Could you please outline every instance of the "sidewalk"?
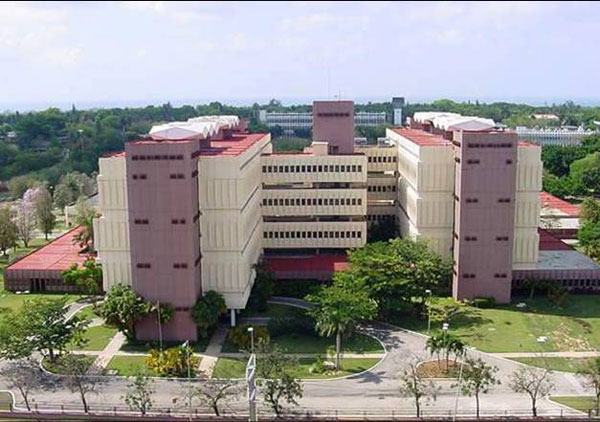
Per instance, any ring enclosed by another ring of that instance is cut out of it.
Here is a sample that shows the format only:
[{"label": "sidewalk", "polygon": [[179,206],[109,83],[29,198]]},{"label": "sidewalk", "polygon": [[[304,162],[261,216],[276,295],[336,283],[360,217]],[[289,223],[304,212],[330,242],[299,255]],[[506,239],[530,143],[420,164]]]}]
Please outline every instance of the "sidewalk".
[{"label": "sidewalk", "polygon": [[[366,359],[370,358],[375,359],[381,359],[386,355],[383,353],[366,353],[362,354],[358,353],[342,353],[341,356],[342,359]],[[318,356],[325,358],[333,358],[334,356],[329,355],[326,353],[290,353],[286,356],[292,356],[301,359],[308,358],[306,359],[315,358]],[[221,353],[218,357],[227,358],[244,358],[249,355],[242,353]]]},{"label": "sidewalk", "polygon": [[489,353],[490,355],[495,356],[506,358],[539,358],[550,357],[573,358],[581,358],[600,357],[600,351],[573,351],[571,352],[516,352],[494,353]]},{"label": "sidewalk", "polygon": [[126,339],[124,335],[119,331],[111,340],[107,346],[98,354],[94,364],[95,367],[103,369],[107,367],[112,358],[116,355],[124,343]]},{"label": "sidewalk", "polygon": [[211,378],[217,361],[219,357],[228,332],[228,327],[225,325],[219,325],[210,340],[209,344],[206,349],[204,354],[202,355],[202,359],[198,367],[198,371],[203,374],[208,378]]}]

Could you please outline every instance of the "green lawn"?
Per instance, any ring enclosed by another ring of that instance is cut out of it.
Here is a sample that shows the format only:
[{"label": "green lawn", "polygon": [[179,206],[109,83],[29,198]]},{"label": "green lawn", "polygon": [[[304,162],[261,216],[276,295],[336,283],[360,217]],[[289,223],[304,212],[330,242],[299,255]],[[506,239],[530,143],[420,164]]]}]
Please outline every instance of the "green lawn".
[{"label": "green lawn", "polygon": [[114,337],[117,332],[117,329],[107,326],[103,325],[101,326],[96,326],[88,328],[85,332],[83,337],[89,341],[83,347],[79,347],[73,344],[68,347],[72,350],[99,351],[101,351],[109,344],[110,340]]},{"label": "green lawn", "polygon": [[552,396],[550,399],[560,404],[562,404],[587,413],[591,409],[595,409],[595,398],[592,396]]},{"label": "green lawn", "polygon": [[510,359],[518,362],[533,366],[550,369],[555,371],[572,372],[577,372],[580,368],[589,359],[573,358],[551,357],[535,357],[533,358],[516,358]]},{"label": "green lawn", "polygon": [[117,355],[112,358],[107,367],[107,370],[117,370],[118,375],[127,376],[134,376],[140,373],[150,376],[155,376],[156,374],[147,367],[145,363],[146,356],[121,356]]},{"label": "green lawn", "polygon": [[61,372],[61,360],[66,359],[79,359],[85,362],[88,367],[92,365],[97,357],[92,356],[76,355],[64,355],[59,357],[58,357],[54,363],[50,362],[49,357],[44,357],[42,363],[44,368],[50,372],[58,374],[62,373]]},{"label": "green lawn", "polygon": [[66,297],[68,303],[74,302],[83,297],[82,295],[56,293],[28,294],[17,295],[13,293],[5,291],[0,291],[0,308],[4,307],[15,311],[20,309],[25,301],[39,298],[48,299],[58,299],[62,297]]},{"label": "green lawn", "polygon": [[269,317],[273,318],[291,316],[304,316],[306,311],[305,309],[300,308],[292,306],[277,304],[267,304],[267,311],[261,312],[254,310],[246,309],[241,312],[241,317]]},{"label": "green lawn", "polygon": [[84,308],[77,313],[77,315],[81,318],[85,318],[91,321],[101,317],[94,310],[93,305],[92,307],[91,305]]},{"label": "green lawn", "polygon": [[[470,320],[450,321],[450,331],[471,345],[483,351],[492,352],[526,352],[591,350],[600,348],[600,300],[597,296],[587,295],[570,295],[564,308],[559,308],[543,297],[537,298],[532,301],[515,299],[512,305],[498,306],[491,309],[479,309],[481,315]],[[426,333],[427,320],[408,316],[397,319],[395,323],[405,328]],[[548,336],[548,343],[540,344],[535,340],[540,336]],[[520,310],[515,304],[522,301],[529,306]]]},{"label": "green lawn", "polygon": [[[326,354],[329,349],[335,350],[335,337],[324,337],[293,333],[291,334],[271,338],[271,343],[279,345],[289,353],[305,353]],[[349,353],[383,353],[384,351],[380,343],[372,337],[357,333],[355,333],[349,338],[342,342],[342,351]],[[222,351],[226,353],[236,353],[241,351],[233,344],[228,339],[224,345]]]},{"label": "green lawn", "polygon": [[12,402],[12,398],[10,394],[6,392],[0,392],[0,410],[10,410],[10,409]]},{"label": "green lawn", "polygon": [[[320,379],[333,378],[362,372],[374,366],[380,359],[342,359],[342,370],[334,373],[326,374],[312,374],[308,371],[317,359],[310,359],[300,359],[298,367],[292,373],[296,378],[311,379]],[[247,361],[243,359],[219,358],[216,364],[213,374],[213,378],[243,378],[245,375],[245,369]]]},{"label": "green lawn", "polygon": [[[159,349],[159,342],[126,341],[120,350],[125,352],[148,353],[152,349]],[[208,345],[210,339],[200,339],[196,342],[189,343],[195,353],[203,353]],[[164,341],[163,344],[163,350],[170,347],[181,346],[184,342],[168,342]]]}]

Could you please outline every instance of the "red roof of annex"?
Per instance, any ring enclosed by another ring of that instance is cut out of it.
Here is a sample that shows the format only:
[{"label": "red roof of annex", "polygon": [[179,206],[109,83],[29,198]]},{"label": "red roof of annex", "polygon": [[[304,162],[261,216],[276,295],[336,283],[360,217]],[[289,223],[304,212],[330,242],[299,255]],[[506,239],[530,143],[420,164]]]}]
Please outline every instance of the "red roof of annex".
[{"label": "red roof of annex", "polygon": [[46,245],[34,251],[6,267],[5,271],[16,270],[67,270],[73,263],[82,264],[88,259],[89,255],[86,253],[81,253],[82,249],[76,242],[74,245],[74,237],[82,230],[82,226],[77,226],[52,241]]},{"label": "red roof of annex", "polygon": [[546,192],[541,191],[540,194],[540,199],[542,208],[549,208],[556,209],[563,212],[568,215],[573,216],[579,216],[580,210],[578,206],[565,201]]},{"label": "red roof of annex", "polygon": [[[452,143],[448,140],[443,138],[442,134],[433,134],[420,129],[406,128],[401,127],[399,128],[391,128],[392,131],[420,146],[450,146]],[[526,147],[537,146],[536,144],[528,141],[519,140],[519,147]]]}]

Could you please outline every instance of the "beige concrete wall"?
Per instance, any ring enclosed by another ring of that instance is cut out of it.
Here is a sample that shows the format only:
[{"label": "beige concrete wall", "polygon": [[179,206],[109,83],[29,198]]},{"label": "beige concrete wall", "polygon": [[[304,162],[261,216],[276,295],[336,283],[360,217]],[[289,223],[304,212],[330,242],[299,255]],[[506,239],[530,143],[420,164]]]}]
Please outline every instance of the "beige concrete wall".
[{"label": "beige concrete wall", "polygon": [[199,194],[201,246],[202,259],[201,264],[202,283],[203,291],[215,290],[224,296],[228,308],[237,309],[244,308],[254,281],[255,273],[252,267],[257,261],[262,251],[261,239],[262,233],[261,192],[261,165],[260,154],[271,152],[270,135],[266,137],[238,156],[201,156],[199,160]]},{"label": "beige concrete wall", "polygon": [[445,258],[451,258],[452,233],[454,214],[453,194],[454,190],[454,172],[455,164],[452,146],[421,146],[388,129],[387,135],[397,147],[399,156],[398,161],[398,169],[399,175],[397,199],[398,203],[398,218],[401,235],[403,236],[427,241],[431,248]]},{"label": "beige concrete wall", "polygon": [[367,158],[367,166],[368,172],[397,172],[398,163],[397,165],[398,158],[398,149],[392,146],[372,145],[355,146],[355,152],[364,154]]},{"label": "beige concrete wall", "polygon": [[543,167],[541,159],[541,147],[529,144],[518,147],[515,208],[515,228],[513,244],[513,269],[535,269],[539,254],[539,235],[537,230],[539,225],[541,205],[539,192],[542,188],[542,179]]},{"label": "beige concrete wall", "polygon": [[103,287],[106,292],[113,284],[122,283],[131,286],[131,267],[127,200],[126,163],[124,155],[114,157],[100,158],[99,162],[98,189],[98,206],[101,216],[94,221],[95,246],[98,253],[98,257],[103,267]]}]

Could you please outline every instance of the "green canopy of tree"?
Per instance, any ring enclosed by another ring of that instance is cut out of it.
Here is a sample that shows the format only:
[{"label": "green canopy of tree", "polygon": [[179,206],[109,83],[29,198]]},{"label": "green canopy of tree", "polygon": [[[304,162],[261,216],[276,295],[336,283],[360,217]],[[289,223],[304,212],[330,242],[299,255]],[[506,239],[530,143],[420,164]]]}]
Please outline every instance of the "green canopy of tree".
[{"label": "green canopy of tree", "polygon": [[347,271],[352,276],[339,280],[340,284],[350,291],[366,291],[378,304],[379,316],[384,319],[402,312],[421,310],[428,289],[435,293],[441,293],[446,291],[449,285],[452,269],[451,263],[442,259],[439,255],[429,249],[425,242],[406,239],[394,239],[387,242],[379,242],[371,243],[349,253],[349,267]]},{"label": "green canopy of tree", "polygon": [[114,326],[126,336],[130,340],[135,340],[136,328],[136,322],[150,314],[153,308],[152,304],[146,301],[135,293],[130,286],[119,284],[115,284],[109,291],[100,309],[101,316],[104,317],[107,323]]}]

